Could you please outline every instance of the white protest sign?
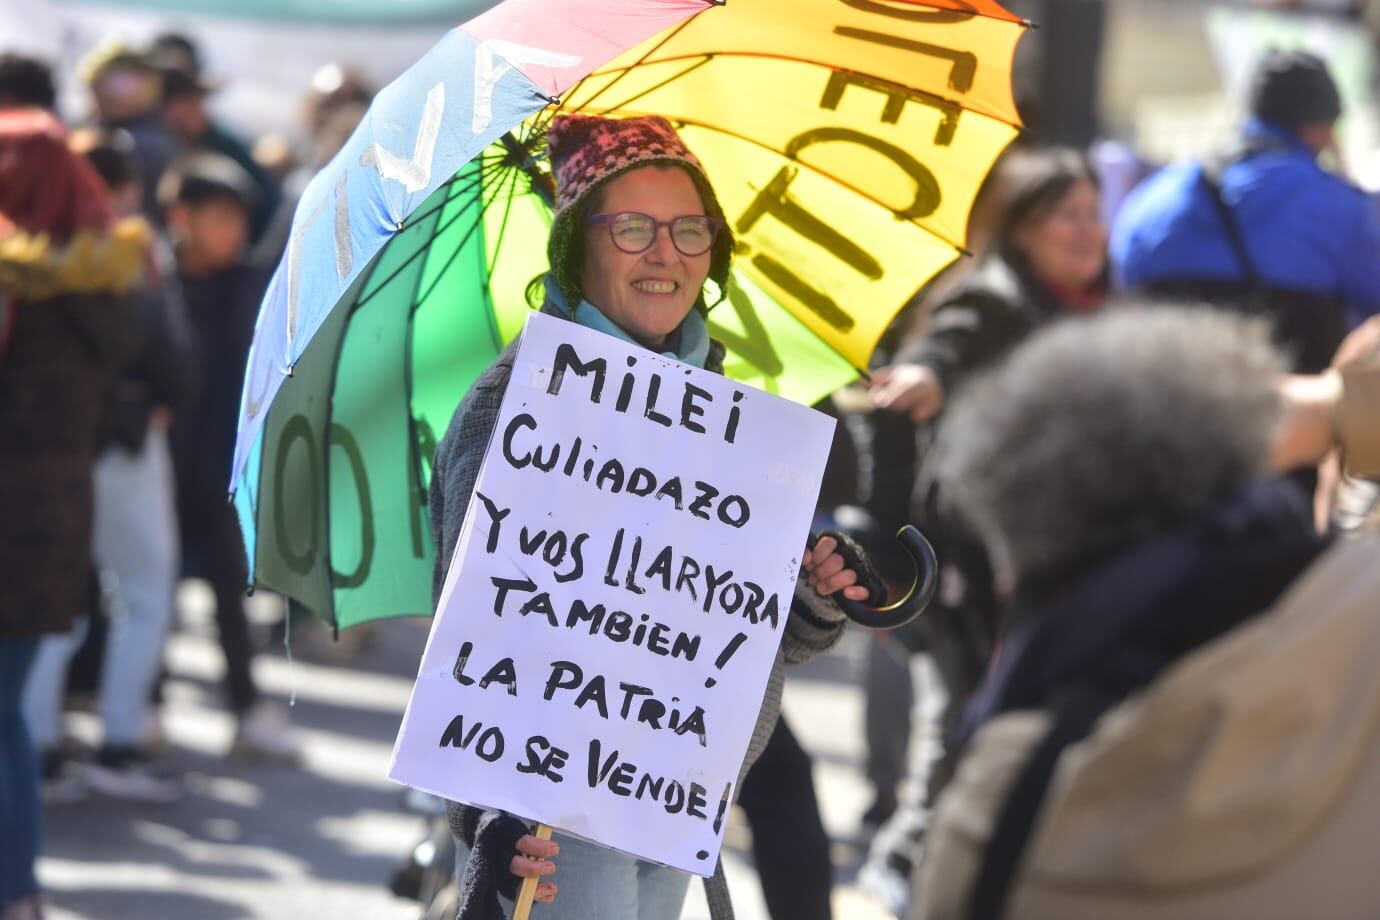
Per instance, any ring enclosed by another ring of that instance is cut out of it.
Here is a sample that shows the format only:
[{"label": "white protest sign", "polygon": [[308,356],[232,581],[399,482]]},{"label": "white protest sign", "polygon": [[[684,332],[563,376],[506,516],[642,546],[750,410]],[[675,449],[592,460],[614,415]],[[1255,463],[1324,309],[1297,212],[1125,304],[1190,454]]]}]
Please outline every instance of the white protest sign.
[{"label": "white protest sign", "polygon": [[528,320],[396,745],[389,778],[461,802],[507,811],[631,854],[701,875],[711,875],[721,845],[723,824],[789,611],[835,423],[820,413],[550,316],[534,313]]}]

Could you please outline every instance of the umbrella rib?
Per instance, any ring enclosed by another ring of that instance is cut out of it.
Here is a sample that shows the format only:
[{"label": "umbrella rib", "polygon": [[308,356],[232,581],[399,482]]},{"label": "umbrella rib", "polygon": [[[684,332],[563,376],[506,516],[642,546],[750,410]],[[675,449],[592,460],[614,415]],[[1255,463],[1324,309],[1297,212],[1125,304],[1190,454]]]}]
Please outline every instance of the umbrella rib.
[{"label": "umbrella rib", "polygon": [[[440,202],[429,208],[411,213],[406,219],[406,225],[399,233],[404,232],[436,213],[443,210],[481,185],[488,176],[498,174],[505,166],[499,159],[482,165],[478,173],[460,185],[453,176],[447,189],[447,194]],[[395,272],[380,286],[385,286],[392,282]],[[402,271],[410,262],[403,262],[396,271]]]},{"label": "umbrella rib", "polygon": [[[409,309],[407,336],[410,344],[413,334],[414,322],[417,311],[435,290],[482,223],[483,203],[483,187],[481,183],[480,190],[480,215],[435,275],[424,293],[420,293],[424,272],[419,272]],[[405,390],[408,408],[407,415],[410,444],[417,445],[417,421],[411,409],[413,385],[412,351],[409,344],[405,366]],[[502,173],[504,165],[501,159],[497,158],[488,163],[481,163],[478,180],[467,184],[463,195],[488,176]],[[412,451],[413,474],[419,486],[423,482],[422,457],[414,447]],[[446,225],[433,232],[433,236],[444,232],[463,214],[464,209],[448,221]],[[455,200],[459,195],[448,200]]]},{"label": "umbrella rib", "polygon": [[512,170],[511,175],[500,180],[499,192],[495,197],[495,202],[503,192],[504,185],[512,186],[510,192],[504,198],[504,213],[493,248],[494,260],[487,263],[486,268],[486,278],[492,275],[493,270],[506,230],[513,203],[517,193],[516,187],[519,180],[519,170]]},{"label": "umbrella rib", "polygon": [[[595,92],[583,105],[589,106],[603,93],[609,90],[626,76],[627,72],[639,66],[684,30],[695,17],[691,16],[678,24],[658,42],[631,64],[611,82]],[[564,94],[561,100],[552,108],[552,118],[564,106],[565,100],[572,97],[593,73],[582,78]],[[705,0],[706,8],[723,5],[722,0]]]},{"label": "umbrella rib", "polygon": [[[513,175],[520,172],[520,169],[500,159],[495,164],[496,168],[487,173],[483,177],[486,181],[480,191],[480,210],[485,209],[498,199],[504,184]],[[491,193],[487,202],[484,197],[487,190]]]},{"label": "umbrella rib", "polygon": [[481,167],[480,175],[470,180],[468,184],[460,187],[458,192],[454,192],[454,177],[451,181],[452,186],[448,188],[448,194],[443,200],[430,208],[412,213],[406,218],[409,227],[439,211],[443,210],[456,200],[466,194],[477,184],[484,179],[484,170],[494,167]]},{"label": "umbrella rib", "polygon": [[532,127],[532,133],[535,135],[539,134],[544,136],[550,123],[557,115],[561,114],[564,103],[564,98],[555,105],[546,107],[537,117]]},{"label": "umbrella rib", "polygon": [[[505,198],[503,218],[493,246],[494,261],[487,264],[484,283],[484,288],[491,302],[493,295],[489,282],[505,236],[513,204],[516,197],[516,187],[521,178],[519,170],[513,169],[510,177],[505,177],[505,181],[512,186],[512,190]],[[497,327],[496,316],[491,308],[487,313],[491,334],[496,348],[502,348],[501,336]]]},{"label": "umbrella rib", "polygon": [[[419,295],[413,293],[413,309],[416,309],[430,297],[450,269],[466,246],[469,246],[469,242],[484,223],[484,205],[480,202],[479,217],[475,217],[475,222],[469,229],[465,230],[465,234],[446,260],[423,294]],[[437,230],[437,234],[442,233],[451,227],[449,222],[443,229]],[[500,189],[502,184],[509,181],[509,174],[500,180]],[[512,170],[510,175],[516,175],[518,170]],[[421,281],[418,279],[418,291],[421,287]],[[450,221],[453,222],[461,215],[457,215]],[[495,192],[495,200],[497,200],[497,192]]]},{"label": "umbrella rib", "polygon": [[[500,178],[489,201],[481,203],[481,221],[488,210],[502,198],[505,208],[499,231],[492,247],[493,260],[486,258],[482,286],[491,302],[493,294],[489,284],[506,230],[513,200],[517,193],[517,185],[523,174],[520,169],[512,168]],[[496,347],[503,346],[491,309],[488,316],[490,332]]]},{"label": "umbrella rib", "polygon": [[524,123],[523,127],[527,129],[522,142],[527,149],[535,151],[537,147],[545,142],[546,136],[546,131],[550,121],[556,114],[556,108],[549,108],[538,114],[531,124]]},{"label": "umbrella rib", "polygon": [[[426,254],[427,250],[424,246],[411,254],[392,270],[388,276],[377,286],[366,294],[357,302],[356,309],[361,308],[391,284],[393,280],[419,258]],[[433,236],[443,233],[458,221],[464,214],[463,210],[448,219],[443,225],[433,231]],[[474,228],[466,234],[466,240],[461,242],[460,247],[464,245]],[[476,227],[480,223],[476,220]]]},{"label": "umbrella rib", "polygon": [[[706,54],[701,56],[684,70],[672,75],[624,100],[614,105],[602,108],[604,112],[620,110],[631,104],[702,67],[711,61],[715,55],[711,54]],[[590,108],[587,102],[581,109]]]},{"label": "umbrella rib", "polygon": [[[410,497],[415,502],[421,496],[421,506],[426,506],[426,491],[423,487],[421,452],[418,448],[417,422],[413,410],[413,365],[414,323],[419,302],[417,295],[426,274],[426,265],[424,262],[418,269],[412,297],[409,306],[405,327],[405,348],[403,358],[403,413],[407,426],[408,448],[407,453],[413,480],[417,485],[418,492]],[[415,505],[410,509],[409,523],[414,541],[418,539],[417,511]],[[444,267],[432,283],[433,287],[445,272]],[[483,165],[481,161],[481,176],[483,171]]]}]

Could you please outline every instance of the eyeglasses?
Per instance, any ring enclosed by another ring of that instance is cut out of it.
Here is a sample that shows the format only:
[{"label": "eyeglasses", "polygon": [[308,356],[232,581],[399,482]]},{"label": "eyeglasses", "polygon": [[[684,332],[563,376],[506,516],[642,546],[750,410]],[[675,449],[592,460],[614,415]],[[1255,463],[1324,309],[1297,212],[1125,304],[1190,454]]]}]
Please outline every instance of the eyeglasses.
[{"label": "eyeglasses", "polygon": [[644,213],[628,211],[593,215],[588,220],[588,225],[607,224],[613,244],[624,253],[635,254],[648,250],[654,243],[661,227],[668,227],[673,245],[683,256],[692,257],[703,255],[711,249],[724,221],[718,218],[702,215],[682,215],[667,221],[658,221]]}]

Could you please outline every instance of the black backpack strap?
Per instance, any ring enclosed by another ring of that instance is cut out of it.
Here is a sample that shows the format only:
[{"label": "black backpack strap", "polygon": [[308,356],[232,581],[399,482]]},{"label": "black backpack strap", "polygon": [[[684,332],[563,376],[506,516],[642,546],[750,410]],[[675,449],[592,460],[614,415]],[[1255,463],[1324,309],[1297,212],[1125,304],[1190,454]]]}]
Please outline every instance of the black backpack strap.
[{"label": "black backpack strap", "polygon": [[1201,181],[1208,191],[1210,198],[1216,209],[1230,244],[1242,269],[1246,282],[1252,291],[1258,291],[1264,286],[1255,263],[1251,258],[1244,242],[1244,238],[1235,214],[1223,197],[1222,182],[1227,168],[1251,159],[1262,154],[1288,151],[1287,147],[1277,139],[1265,137],[1251,137],[1244,139],[1221,154],[1203,161],[1201,172]]},{"label": "black backpack strap", "polygon": [[1225,200],[1222,193],[1221,178],[1227,164],[1210,163],[1204,165],[1201,171],[1201,181],[1208,191],[1210,199],[1214,205],[1227,238],[1242,269],[1245,281],[1252,291],[1258,291],[1262,286],[1261,279],[1254,262],[1249,255],[1240,227],[1235,214]]},{"label": "black backpack strap", "polygon": [[1033,752],[1008,791],[988,841],[977,878],[970,895],[967,916],[969,920],[1001,920],[1025,852],[1036,825],[1040,810],[1060,757],[1067,748],[1087,737],[1099,719],[1116,701],[1110,695],[1085,687],[1063,693],[1050,707],[1053,717],[1050,729]]},{"label": "black backpack strap", "polygon": [[1299,373],[1319,373],[1328,366],[1347,329],[1340,297],[1276,285],[1262,278],[1248,252],[1236,214],[1223,198],[1221,180],[1227,166],[1275,148],[1263,146],[1251,148],[1230,158],[1207,162],[1202,167],[1201,180],[1216,210],[1228,241],[1242,270],[1245,291],[1234,290],[1235,282],[1220,283],[1220,294],[1213,296],[1211,283],[1197,282],[1188,284],[1189,299],[1215,302],[1244,309],[1248,314],[1263,316],[1270,321],[1276,342],[1290,352],[1293,369]]}]

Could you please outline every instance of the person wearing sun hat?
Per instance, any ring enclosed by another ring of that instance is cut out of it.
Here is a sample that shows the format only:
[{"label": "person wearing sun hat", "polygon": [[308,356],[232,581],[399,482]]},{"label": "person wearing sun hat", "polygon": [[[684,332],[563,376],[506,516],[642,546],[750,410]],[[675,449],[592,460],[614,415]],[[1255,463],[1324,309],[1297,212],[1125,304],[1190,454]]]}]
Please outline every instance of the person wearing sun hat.
[{"label": "person wearing sun hat", "polygon": [[[528,291],[540,297],[541,311],[720,374],[725,348],[708,335],[706,282],[717,300],[724,298],[733,248],[732,236],[704,168],[667,120],[653,115],[622,120],[575,114],[553,118],[546,144],[555,182],[555,214],[548,242],[549,269]],[[558,833],[552,841],[539,841],[524,822],[507,814],[451,804],[449,821],[461,845],[461,920],[495,920],[508,914],[498,895],[513,899],[523,876],[557,876],[561,891],[549,879],[538,886],[537,901],[552,903],[543,916],[613,920],[672,920],[680,915],[689,875]],[[876,578],[862,559],[851,569],[832,538],[823,537],[806,560],[739,780],[761,753],[778,720],[784,664],[802,662],[832,647],[843,631],[844,615],[830,595],[840,591],[853,601],[868,598]],[[437,601],[514,363],[516,345],[505,350],[466,394],[436,452],[430,494],[431,521],[438,553],[432,594]],[[733,916],[721,865],[705,885],[713,920]]]}]

